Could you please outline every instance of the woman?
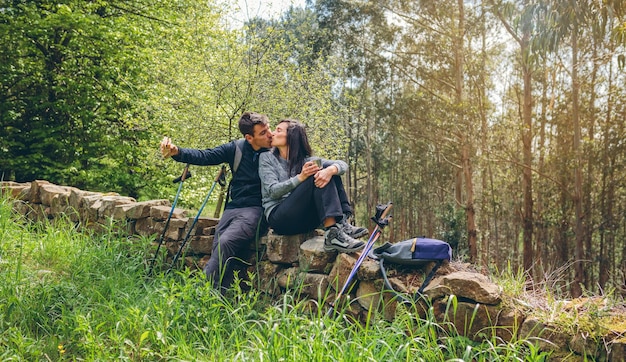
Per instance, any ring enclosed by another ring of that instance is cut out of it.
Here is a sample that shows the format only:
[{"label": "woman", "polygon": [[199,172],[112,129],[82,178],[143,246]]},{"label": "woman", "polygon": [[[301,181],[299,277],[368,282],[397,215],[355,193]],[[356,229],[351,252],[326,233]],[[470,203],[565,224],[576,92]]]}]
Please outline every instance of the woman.
[{"label": "woman", "polygon": [[347,196],[340,177],[347,169],[347,164],[339,160],[322,160],[321,167],[311,158],[312,153],[304,127],[300,122],[292,120],[282,120],[276,127],[272,141],[273,150],[261,154],[259,162],[259,175],[261,179],[262,201],[268,223],[277,234],[290,235],[309,232],[323,224],[325,240],[324,247],[326,251],[354,252],[363,249],[364,243],[355,239],[368,234],[367,229],[353,226],[346,222],[347,218],[351,211]]}]

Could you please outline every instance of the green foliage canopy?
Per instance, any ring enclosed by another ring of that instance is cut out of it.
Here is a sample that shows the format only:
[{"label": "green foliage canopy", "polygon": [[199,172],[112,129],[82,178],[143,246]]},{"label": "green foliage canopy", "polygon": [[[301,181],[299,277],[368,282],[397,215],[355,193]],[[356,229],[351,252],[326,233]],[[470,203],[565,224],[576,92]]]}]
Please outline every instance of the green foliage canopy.
[{"label": "green foliage canopy", "polygon": [[[174,2],[158,1],[90,1],[66,0],[25,2],[0,0],[0,121],[3,131],[0,135],[0,172],[6,180],[26,181],[40,179],[97,191],[115,191],[142,199],[170,195],[169,178],[181,172],[174,162],[161,160],[157,154],[158,142],[163,135],[171,136],[182,147],[207,148],[241,137],[236,124],[241,113],[250,110],[268,114],[274,123],[281,118],[299,118],[315,131],[320,153],[330,156],[341,156],[343,131],[336,123],[347,111],[345,107],[338,109],[333,103],[333,69],[340,69],[337,64],[312,55],[307,46],[294,46],[298,40],[293,35],[307,23],[302,21],[288,29],[261,19],[235,24],[228,4],[190,0]],[[198,172],[191,186],[200,194],[188,195],[187,199],[198,199],[210,185],[217,167]],[[304,19],[312,14],[303,12]]]},{"label": "green foliage canopy", "polygon": [[117,2],[53,1],[0,1],[0,123],[4,131],[0,136],[0,168],[5,178],[26,181],[38,178],[60,183],[99,188],[123,184],[127,193],[133,194],[133,178],[132,167],[136,158],[134,146],[144,133],[139,126],[134,101],[141,93],[141,86],[135,80],[143,71],[136,50],[143,36],[138,16],[123,9]]}]

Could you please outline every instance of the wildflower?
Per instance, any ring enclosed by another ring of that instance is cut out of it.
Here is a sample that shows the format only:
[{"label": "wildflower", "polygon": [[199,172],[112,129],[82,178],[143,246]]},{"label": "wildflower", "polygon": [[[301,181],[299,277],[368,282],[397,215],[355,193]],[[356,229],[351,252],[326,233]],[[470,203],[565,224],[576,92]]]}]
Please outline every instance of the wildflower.
[{"label": "wildflower", "polygon": [[63,355],[65,352],[65,350],[63,344],[59,344],[58,347],[59,354]]}]

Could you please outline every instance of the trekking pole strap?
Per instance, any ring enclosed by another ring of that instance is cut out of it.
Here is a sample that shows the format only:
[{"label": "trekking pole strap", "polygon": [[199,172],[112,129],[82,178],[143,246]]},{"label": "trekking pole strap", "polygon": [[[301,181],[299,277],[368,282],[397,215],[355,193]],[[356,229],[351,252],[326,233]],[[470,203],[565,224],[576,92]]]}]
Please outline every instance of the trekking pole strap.
[{"label": "trekking pole strap", "polygon": [[383,228],[389,224],[389,221],[387,216],[391,209],[393,205],[391,201],[386,204],[381,204],[376,206],[376,214],[370,219],[373,221],[377,224],[378,227]]}]

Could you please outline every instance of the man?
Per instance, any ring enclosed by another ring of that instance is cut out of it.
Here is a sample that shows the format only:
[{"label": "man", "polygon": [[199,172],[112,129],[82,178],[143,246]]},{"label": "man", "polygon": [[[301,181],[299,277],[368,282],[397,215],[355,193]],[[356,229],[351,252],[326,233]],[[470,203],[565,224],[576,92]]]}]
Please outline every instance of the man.
[{"label": "man", "polygon": [[[212,281],[214,287],[223,291],[231,286],[234,280],[235,258],[246,260],[250,253],[249,242],[259,235],[264,234],[267,227],[263,217],[263,211],[261,200],[261,189],[258,171],[259,154],[268,150],[271,145],[272,135],[267,116],[253,112],[245,112],[240,118],[238,126],[245,140],[241,149],[241,158],[232,179],[229,193],[230,197],[226,202],[225,210],[217,226],[211,257],[204,269],[207,278]],[[175,161],[197,165],[217,165],[223,163],[228,163],[233,171],[236,152],[236,140],[211,149],[201,150],[178,147],[172,143],[170,138],[164,137],[160,145],[161,154],[166,158],[171,156]]]}]

